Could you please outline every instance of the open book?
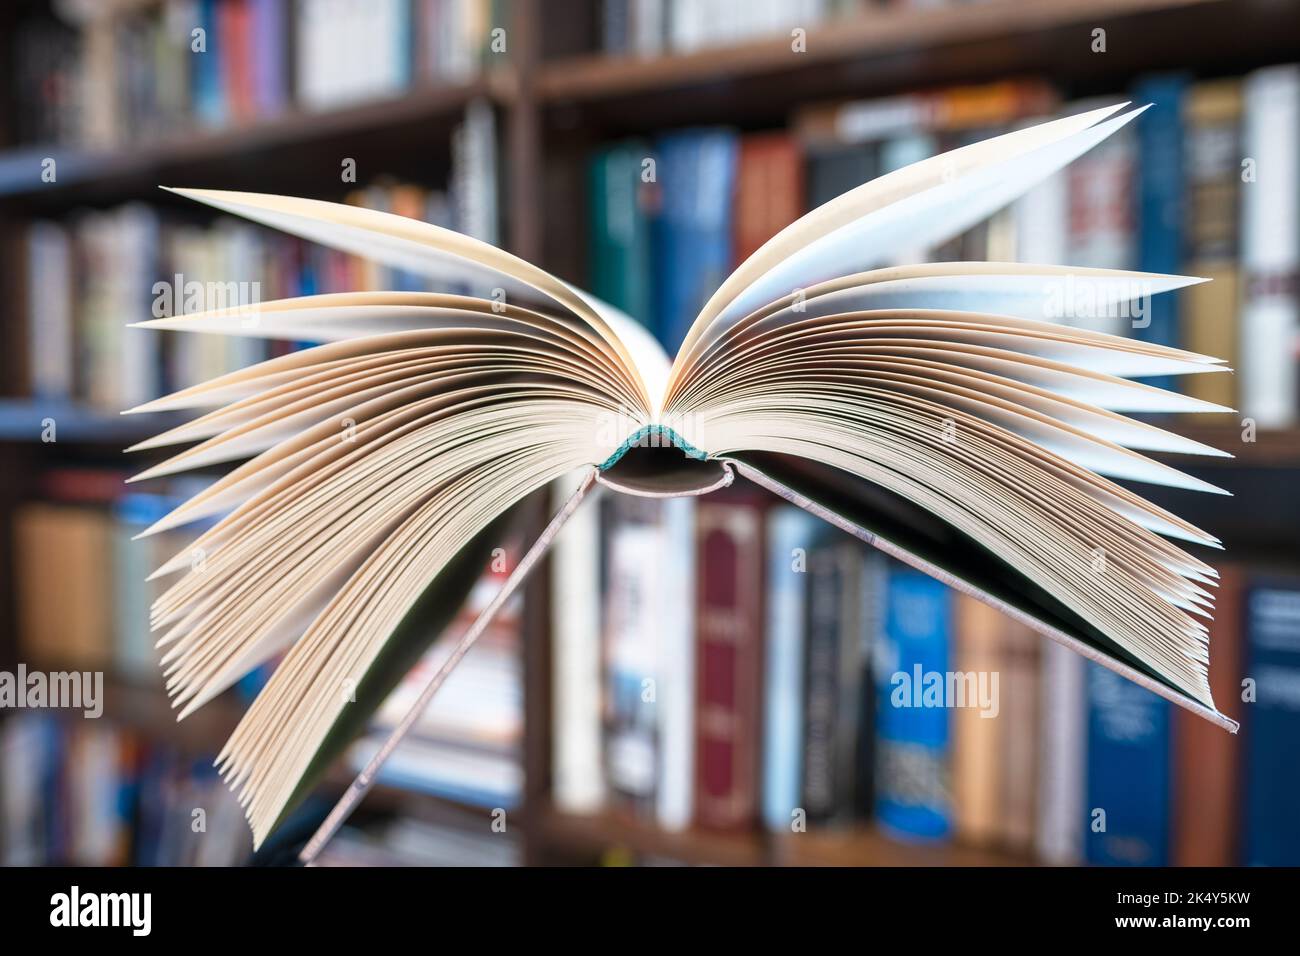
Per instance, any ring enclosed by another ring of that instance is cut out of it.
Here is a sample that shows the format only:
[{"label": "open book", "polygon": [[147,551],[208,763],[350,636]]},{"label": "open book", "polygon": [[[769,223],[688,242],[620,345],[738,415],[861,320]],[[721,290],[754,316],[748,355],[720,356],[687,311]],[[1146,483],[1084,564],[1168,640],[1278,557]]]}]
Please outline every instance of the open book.
[{"label": "open book", "polygon": [[325,342],[186,389],[133,410],[204,410],[190,421],[136,447],[194,444],[138,477],[147,478],[225,462],[240,463],[145,533],[222,516],[156,574],[175,578],[152,610],[169,691],[183,718],[275,654],[285,656],[221,752],[217,763],[241,798],[259,845],[450,619],[517,502],[581,468],[588,478],[537,546],[543,549],[579,498],[597,482],[625,494],[704,494],[742,475],[1222,726],[1207,684],[1207,626],[1217,573],[1175,542],[1218,547],[1216,539],[1111,479],[1223,493],[1142,453],[1223,454],[1122,413],[1227,411],[1129,378],[1227,371],[1215,358],[1062,325],[1061,315],[1116,308],[1199,281],[1173,276],[984,261],[876,268],[896,250],[939,244],[994,212],[1137,116],[1119,105],[1012,132],[897,170],[832,200],[781,231],[739,267],[706,302],[673,360],[636,321],[525,261],[476,240],[407,218],[326,202],[248,193],[177,189],[182,195],[295,235],[473,290],[475,294],[377,292],[319,295],[147,321],[146,328]]}]

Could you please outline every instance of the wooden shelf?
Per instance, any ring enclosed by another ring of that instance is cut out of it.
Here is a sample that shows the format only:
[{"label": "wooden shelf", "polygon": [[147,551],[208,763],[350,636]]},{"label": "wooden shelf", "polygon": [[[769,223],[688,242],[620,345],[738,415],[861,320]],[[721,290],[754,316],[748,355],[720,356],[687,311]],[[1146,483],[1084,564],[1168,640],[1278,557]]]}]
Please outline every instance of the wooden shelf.
[{"label": "wooden shelf", "polygon": [[114,445],[123,447],[157,434],[181,422],[184,417],[173,414],[116,415],[66,401],[26,399],[0,399],[0,442],[27,443],[41,443],[45,419],[54,419],[57,442],[90,445]]},{"label": "wooden shelf", "polygon": [[788,34],[733,45],[709,47],[685,53],[645,58],[592,55],[542,65],[537,86],[542,99],[549,101],[596,100],[722,81],[732,86],[749,77],[876,56],[899,54],[985,40],[1035,36],[1049,30],[1072,25],[1095,25],[1101,20],[1200,5],[1214,0],[989,0],[985,2],[918,9],[901,6],[870,11],[858,17],[820,24],[808,31],[806,51],[795,53]]},{"label": "wooden shelf", "polygon": [[660,857],[697,865],[746,866],[776,865],[799,866],[1000,866],[1033,864],[1028,856],[951,844],[926,844],[903,842],[868,826],[844,831],[826,830],[776,837],[764,833],[732,834],[695,830],[672,832],[613,813],[586,815],[567,814],[549,807],[532,817],[532,837],[559,855],[594,855],[610,849],[623,849],[638,855]]},{"label": "wooden shelf", "polygon": [[[1030,74],[1052,80],[1069,96],[1115,92],[1143,71],[1186,67],[1204,75],[1233,74],[1294,58],[1300,4],[1263,0],[990,0],[929,10],[893,5],[809,30],[806,53],[793,53],[788,35],[646,59],[584,54],[534,62],[542,31],[569,28],[559,11],[550,24],[538,0],[519,0],[510,38],[513,65],[471,83],[422,87],[388,99],[318,113],[298,109],[244,126],[180,131],[173,137],[107,151],[36,145],[0,154],[0,206],[15,224],[25,215],[62,214],[80,203],[113,204],[141,198],[193,212],[195,206],[158,192],[160,183],[339,197],[350,187],[339,182],[340,159],[355,157],[362,184],[381,172],[428,185],[444,182],[451,131],[472,99],[485,97],[502,108],[502,176],[511,250],[533,261],[575,262],[581,248],[581,193],[570,195],[589,144],[614,136],[651,133],[689,123],[726,123],[748,128],[780,125],[800,103],[831,98],[862,97]],[[1017,854],[952,845],[913,845],[870,828],[785,835],[670,832],[611,813],[577,817],[550,806],[552,669],[546,565],[529,585],[525,611],[525,795],[519,812],[529,862],[589,861],[612,847],[688,863],[740,866],[1001,865],[1032,862]],[[1274,470],[1300,468],[1300,429],[1261,432],[1255,444],[1243,444],[1236,424],[1200,426],[1177,420],[1174,430],[1236,454],[1236,460],[1195,460],[1200,472],[1237,492],[1238,499],[1170,493],[1168,507],[1184,514],[1192,497],[1220,510],[1190,517],[1236,546],[1224,528],[1293,555],[1294,502],[1293,479]],[[42,418],[56,418],[59,443],[85,449],[123,447],[173,424],[151,416],[118,417],[71,405],[4,399],[0,404],[0,439],[22,463],[37,458]],[[227,694],[178,724],[161,688],[106,678],[106,717],[196,752],[219,748],[239,719],[244,707]],[[460,811],[480,816],[486,811],[379,783],[363,807],[418,816]],[[57,158],[58,182],[40,182],[40,160]],[[1108,52],[1091,53],[1091,30],[1108,28]],[[326,785],[326,793],[351,780],[344,767]],[[0,659],[13,639],[0,633]],[[10,303],[9,328],[22,322]],[[122,7],[156,0],[112,0]],[[537,496],[539,523],[549,511]],[[572,279],[580,268],[556,269]]]},{"label": "wooden shelf", "polygon": [[872,827],[864,827],[845,832],[817,831],[780,837],[773,844],[772,859],[774,863],[789,866],[907,866],[967,867],[972,866],[1019,866],[1034,865],[1034,860],[1027,855],[1010,853],[1000,850],[975,848],[952,843],[930,843],[908,842],[893,838]]},{"label": "wooden shelf", "polygon": [[588,815],[567,814],[548,807],[536,813],[530,810],[533,837],[551,851],[561,855],[596,855],[608,849],[622,849],[641,855],[662,857],[696,865],[758,866],[767,862],[767,853],[759,835],[734,835],[695,830],[670,832],[611,813]]},{"label": "wooden shelf", "polygon": [[[298,109],[240,126],[190,129],[167,139],[108,150],[37,144],[0,154],[0,200],[40,203],[91,200],[145,194],[156,197],[158,185],[205,185],[270,189],[267,179],[310,184],[316,177],[337,187],[342,157],[357,158],[359,179],[366,181],[378,164],[372,160],[383,157],[382,172],[398,174],[404,166],[428,166],[431,141],[444,143],[468,102],[482,96],[501,103],[512,98],[516,83],[507,70],[497,70],[472,83],[422,87],[393,98],[364,102],[323,113]],[[41,182],[41,160],[52,156],[57,162],[57,182]]]}]

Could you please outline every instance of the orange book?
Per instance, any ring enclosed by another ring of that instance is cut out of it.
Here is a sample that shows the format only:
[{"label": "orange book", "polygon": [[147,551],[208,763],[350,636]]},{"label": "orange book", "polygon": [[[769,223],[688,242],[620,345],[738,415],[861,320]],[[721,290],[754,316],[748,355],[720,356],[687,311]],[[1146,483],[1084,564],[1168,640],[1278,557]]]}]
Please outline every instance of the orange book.
[{"label": "orange book", "polygon": [[734,254],[736,264],[742,262],[772,236],[799,217],[804,211],[803,161],[800,149],[794,138],[783,132],[746,136],[741,143],[737,179],[734,224]]},{"label": "orange book", "polygon": [[15,571],[20,652],[29,665],[103,669],[110,659],[112,639],[111,584],[111,519],[104,509],[36,503],[22,506],[14,517]]},{"label": "orange book", "polygon": [[[1173,864],[1187,866],[1229,866],[1238,863],[1237,844],[1241,738],[1221,731],[1181,710],[1174,714],[1174,803]],[[1243,623],[1245,609],[1242,602],[1244,583],[1241,569],[1228,564],[1217,568],[1220,574],[1214,619],[1210,624],[1210,654],[1209,681],[1214,700],[1223,713],[1239,721],[1242,716]]]}]

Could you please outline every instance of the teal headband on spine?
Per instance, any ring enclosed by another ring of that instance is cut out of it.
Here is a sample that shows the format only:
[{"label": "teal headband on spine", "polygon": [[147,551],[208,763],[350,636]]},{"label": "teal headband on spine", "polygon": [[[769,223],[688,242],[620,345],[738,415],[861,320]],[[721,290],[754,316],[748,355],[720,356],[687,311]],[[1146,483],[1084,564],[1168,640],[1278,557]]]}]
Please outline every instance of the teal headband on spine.
[{"label": "teal headband on spine", "polygon": [[644,446],[655,447],[677,447],[688,457],[699,460],[704,460],[708,457],[706,453],[690,444],[671,428],[661,425],[648,425],[641,428],[626,440],[613,454],[597,467],[602,472],[616,464],[631,448]]}]

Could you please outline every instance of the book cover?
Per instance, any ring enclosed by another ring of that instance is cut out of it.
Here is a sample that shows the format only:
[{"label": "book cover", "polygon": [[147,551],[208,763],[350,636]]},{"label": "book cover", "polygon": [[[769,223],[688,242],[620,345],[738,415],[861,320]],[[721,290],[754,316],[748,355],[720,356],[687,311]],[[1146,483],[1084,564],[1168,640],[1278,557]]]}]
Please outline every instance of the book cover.
[{"label": "book cover", "polygon": [[1300,404],[1295,345],[1300,324],[1300,294],[1296,293],[1300,267],[1300,133],[1300,65],[1269,67],[1246,77],[1241,199],[1241,248],[1242,290],[1240,356],[1241,413],[1262,428],[1280,428],[1294,424]]},{"label": "book cover", "polygon": [[1087,677],[1088,702],[1086,812],[1085,860],[1095,865],[1160,866],[1169,864],[1170,835],[1171,719],[1167,702],[1098,666],[1089,665]]},{"label": "book cover", "polygon": [[762,499],[755,493],[706,497],[697,508],[697,565],[699,573],[696,607],[696,781],[695,818],[697,825],[712,829],[746,829],[757,823],[761,722],[764,537]]},{"label": "book cover", "polygon": [[802,802],[809,824],[846,823],[854,810],[854,765],[858,719],[857,685],[861,677],[860,603],[862,562],[857,543],[828,528],[817,539],[808,555],[808,576],[805,621],[804,754]]},{"label": "book cover", "polygon": [[653,266],[656,321],[654,330],[661,343],[672,349],[682,342],[693,317],[726,275],[733,261],[731,227],[738,146],[736,134],[726,129],[699,129],[670,134],[656,139],[658,211],[653,224]]},{"label": "book cover", "polygon": [[804,755],[804,689],[805,625],[809,574],[808,557],[819,528],[816,519],[800,508],[782,505],[772,509],[768,519],[768,543],[765,588],[767,611],[765,626],[765,693],[763,698],[762,811],[764,825],[773,832],[789,832],[796,808],[800,807]]},{"label": "book cover", "polygon": [[1245,732],[1244,864],[1251,865],[1295,866],[1300,863],[1300,821],[1294,812],[1293,799],[1300,760],[1300,645],[1300,580],[1292,576],[1260,577],[1250,581],[1245,597],[1246,677],[1255,698],[1243,704]]},{"label": "book cover", "polygon": [[651,232],[650,224],[655,185],[644,180],[648,172],[646,165],[653,157],[648,144],[638,140],[630,140],[599,150],[590,158],[588,168],[588,199],[590,210],[589,241],[590,282],[593,293],[644,324],[650,325],[654,320],[652,291]]},{"label": "book cover", "polygon": [[[1189,79],[1179,73],[1148,77],[1138,83],[1133,94],[1137,101],[1153,104],[1136,122],[1139,160],[1137,166],[1137,269],[1145,272],[1169,274],[1178,272],[1182,263],[1183,244],[1182,221],[1184,151],[1183,102]],[[1130,334],[1142,340],[1175,347],[1183,346],[1177,303],[1167,297],[1150,297],[1146,304],[1147,314],[1132,319]],[[1166,388],[1176,387],[1168,378],[1157,378],[1151,383]]]},{"label": "book cover", "polygon": [[[1219,733],[1179,711],[1173,719],[1174,771],[1173,866],[1234,866],[1240,861],[1240,822],[1242,810],[1242,740]],[[1246,577],[1243,567],[1221,562],[1215,616],[1209,624],[1213,650],[1209,663],[1211,687],[1223,712],[1240,721],[1244,715],[1242,680],[1246,677],[1244,604]]]},{"label": "book cover", "polygon": [[953,820],[949,712],[945,695],[952,626],[951,593],[943,584],[912,569],[895,565],[888,572],[885,622],[878,661],[877,748],[875,811],[879,825],[906,838],[943,839],[951,833]]}]

